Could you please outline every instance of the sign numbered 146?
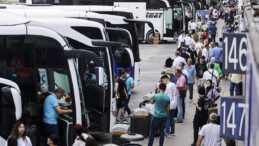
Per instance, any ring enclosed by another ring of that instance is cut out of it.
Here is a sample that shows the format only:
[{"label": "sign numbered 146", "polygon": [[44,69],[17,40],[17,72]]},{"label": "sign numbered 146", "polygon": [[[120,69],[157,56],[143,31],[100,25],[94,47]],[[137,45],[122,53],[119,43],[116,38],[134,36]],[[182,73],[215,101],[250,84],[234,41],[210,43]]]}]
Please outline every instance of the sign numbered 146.
[{"label": "sign numbered 146", "polygon": [[223,36],[223,61],[222,59],[223,67],[223,72],[230,73],[245,74],[246,68],[246,59],[247,43],[247,39],[246,34],[230,33],[224,33]]}]

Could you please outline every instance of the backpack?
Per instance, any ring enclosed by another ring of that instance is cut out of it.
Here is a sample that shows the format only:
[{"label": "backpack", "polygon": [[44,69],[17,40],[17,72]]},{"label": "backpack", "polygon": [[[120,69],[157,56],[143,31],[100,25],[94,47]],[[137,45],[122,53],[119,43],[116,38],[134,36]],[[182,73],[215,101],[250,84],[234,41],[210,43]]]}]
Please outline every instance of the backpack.
[{"label": "backpack", "polygon": [[170,68],[172,67],[173,63],[174,60],[170,57],[166,59],[165,63],[165,67]]}]

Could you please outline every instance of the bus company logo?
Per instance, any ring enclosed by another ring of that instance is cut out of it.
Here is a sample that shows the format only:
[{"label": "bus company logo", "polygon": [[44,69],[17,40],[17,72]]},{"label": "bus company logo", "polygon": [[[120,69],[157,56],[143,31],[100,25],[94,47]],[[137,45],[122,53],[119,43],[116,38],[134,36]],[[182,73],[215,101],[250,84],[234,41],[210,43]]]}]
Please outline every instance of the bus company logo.
[{"label": "bus company logo", "polygon": [[163,13],[149,12],[146,13],[146,18],[161,18],[161,17]]}]

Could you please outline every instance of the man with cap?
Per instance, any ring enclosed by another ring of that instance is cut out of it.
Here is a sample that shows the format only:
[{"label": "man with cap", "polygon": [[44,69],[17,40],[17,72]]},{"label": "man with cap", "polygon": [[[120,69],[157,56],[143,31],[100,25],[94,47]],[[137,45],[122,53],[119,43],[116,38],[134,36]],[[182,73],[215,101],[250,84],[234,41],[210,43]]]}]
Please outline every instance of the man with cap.
[{"label": "man with cap", "polygon": [[210,62],[206,64],[207,68],[208,69],[209,69],[209,65],[210,63],[214,63],[214,70],[216,70],[221,78],[222,76],[222,71],[219,64],[214,61],[216,60],[215,57],[212,57]]},{"label": "man with cap", "polygon": [[200,146],[202,142],[202,141],[204,137],[204,145],[207,146],[221,146],[220,128],[220,125],[216,124],[218,119],[218,115],[215,113],[211,113],[209,117],[209,124],[204,125],[199,133],[199,137],[196,146]]},{"label": "man with cap", "polygon": [[196,111],[193,122],[194,136],[194,141],[192,145],[190,146],[196,146],[196,143],[198,139],[198,135],[199,129],[203,127],[207,122],[208,116],[208,108],[209,100],[207,96],[205,94],[205,89],[204,87],[200,87],[198,91],[199,98],[197,103],[193,103],[196,107]]}]

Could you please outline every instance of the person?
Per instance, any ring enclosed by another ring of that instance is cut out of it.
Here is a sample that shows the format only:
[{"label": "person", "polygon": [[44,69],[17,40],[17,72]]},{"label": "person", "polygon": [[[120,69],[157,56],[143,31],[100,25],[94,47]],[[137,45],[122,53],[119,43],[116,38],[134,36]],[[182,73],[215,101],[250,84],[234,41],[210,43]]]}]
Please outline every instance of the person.
[{"label": "person", "polygon": [[189,58],[191,57],[187,54],[189,53],[186,53],[186,48],[182,48],[181,57],[183,57],[187,63],[188,58]]},{"label": "person", "polygon": [[178,67],[180,62],[182,62],[186,65],[187,64],[185,59],[182,57],[181,58],[181,53],[178,51],[176,51],[175,54],[176,58],[175,58],[173,63],[173,67],[175,70],[177,66]]},{"label": "person", "polygon": [[189,35],[185,36],[184,41],[185,41],[185,45],[189,47],[187,48],[191,48],[192,41],[191,34],[187,34]]},{"label": "person", "polygon": [[58,146],[59,144],[59,137],[58,136],[54,134],[50,134],[48,137],[47,142],[48,145],[51,146]]},{"label": "person", "polygon": [[190,94],[189,95],[189,101],[192,101],[193,97],[193,85],[195,84],[196,74],[196,70],[194,65],[192,65],[192,60],[190,57],[187,62],[187,65],[183,68],[188,72],[187,83]]},{"label": "person", "polygon": [[228,25],[227,32],[231,33],[232,31],[233,33],[233,28],[230,22]]},{"label": "person", "polygon": [[229,26],[227,21],[225,21],[225,25],[222,27],[222,33],[224,33],[228,32],[228,26]]},{"label": "person", "polygon": [[178,47],[179,49],[182,43],[183,41],[184,43],[185,31],[181,31],[181,33],[179,37],[178,38]]},{"label": "person", "polygon": [[128,105],[130,100],[131,95],[131,91],[134,87],[134,81],[132,77],[130,76],[131,74],[131,69],[129,68],[127,68],[126,71],[127,74],[125,79],[126,85],[126,89],[128,96],[129,97],[125,100],[124,107],[126,112],[125,113],[127,112],[129,116],[131,113],[131,111]]},{"label": "person", "polygon": [[[13,137],[16,139],[18,146],[32,146],[32,144],[30,138],[28,136],[27,137],[25,133],[26,129],[24,123],[20,121],[19,121],[14,124],[16,125],[14,125],[10,135],[10,137]],[[9,140],[8,140],[5,145],[5,146],[9,146],[9,142],[8,144]],[[10,140],[11,141],[13,141],[13,138]],[[13,143],[15,142],[10,142]]]},{"label": "person", "polygon": [[210,61],[212,56],[213,58],[212,54],[213,56],[213,51],[215,48],[215,43],[213,42],[210,43],[209,55],[209,59]]},{"label": "person", "polygon": [[82,132],[86,131],[85,130],[85,129],[82,125],[78,124],[75,124],[74,127],[74,132],[76,136],[76,138],[72,146],[85,146],[86,140],[87,139],[89,135],[88,135]]},{"label": "person", "polygon": [[207,71],[206,65],[205,58],[203,55],[200,59],[199,63],[195,65],[196,73],[197,73],[196,78],[197,79],[196,84],[198,89],[201,87],[202,83],[203,75],[205,71]]},{"label": "person", "polygon": [[186,80],[182,73],[181,68],[179,67],[175,70],[175,74],[178,78],[176,85],[177,87],[177,103],[178,115],[178,119],[174,122],[178,123],[182,123],[183,121],[183,102],[182,98],[184,98],[182,94],[180,97],[180,92],[185,92]]},{"label": "person", "polygon": [[206,44],[204,49],[202,51],[202,56],[206,57],[205,58],[205,61],[208,62],[209,58],[209,46],[210,45]]},{"label": "person", "polygon": [[15,136],[9,136],[7,141],[8,145],[6,146],[18,146],[17,140]]},{"label": "person", "polygon": [[85,146],[96,146],[96,142],[94,138],[93,137],[89,135],[87,139],[86,138],[86,142]]},{"label": "person", "polygon": [[214,70],[216,70],[219,74],[220,77],[222,77],[223,73],[222,75],[222,71],[219,64],[217,63],[215,63],[215,59],[216,61],[215,57],[212,57],[210,62],[206,64],[207,68],[208,69],[209,69],[209,65],[210,63],[214,63]]},{"label": "person", "polygon": [[228,21],[229,12],[229,8],[227,6],[225,9],[225,21]]},{"label": "person", "polygon": [[212,20],[216,22],[218,18],[218,10],[215,8],[212,10],[213,18]]},{"label": "person", "polygon": [[[121,70],[120,73],[120,78],[118,80],[118,85],[117,92],[116,92],[118,97],[117,104],[116,117],[118,116],[119,112],[120,109],[121,111],[121,115],[122,121],[123,123],[127,123],[127,121],[124,116],[124,104],[126,99],[128,98],[126,90],[126,86],[124,78],[126,78],[127,73],[123,70]],[[119,122],[121,121],[117,120],[115,121]]]},{"label": "person", "polygon": [[220,125],[216,124],[218,119],[218,115],[215,113],[211,113],[209,117],[209,124],[204,125],[201,129],[200,133],[199,131],[199,137],[196,146],[200,146],[202,142],[203,138],[204,140],[204,145],[207,146],[221,146],[220,128]]},{"label": "person", "polygon": [[223,48],[223,41],[222,37],[218,39],[220,40],[219,41],[218,46],[219,48]]},{"label": "person", "polygon": [[206,81],[210,79],[212,80],[213,86],[218,86],[219,84],[219,82],[220,78],[218,73],[215,69],[214,71],[214,63],[210,63],[209,68],[209,70],[204,73],[203,76],[202,86],[206,88],[207,84],[205,84],[205,80]]},{"label": "person", "polygon": [[190,29],[192,30],[192,34],[196,34],[195,33],[197,26],[196,22],[192,19],[190,24],[189,25]]},{"label": "person", "polygon": [[[177,104],[176,95],[176,85],[174,83],[170,82],[168,75],[163,75],[161,78],[161,82],[167,85],[166,86],[165,94],[169,96],[170,100],[170,109],[169,113],[167,117],[166,126],[166,131],[165,136],[170,138],[169,133],[173,136],[175,136],[175,126],[174,117],[176,109]],[[171,132],[169,132],[170,130],[170,126],[171,128]]]},{"label": "person", "polygon": [[212,99],[213,103],[220,97],[220,94],[217,92],[212,83],[212,80],[207,80],[206,84],[207,84],[206,90],[205,91],[205,95],[210,99]]},{"label": "person", "polygon": [[241,95],[238,93],[239,87],[239,85],[242,81],[242,75],[240,74],[229,74],[230,86],[230,96],[234,96],[234,89],[237,97],[237,95]]},{"label": "person", "polygon": [[65,92],[64,88],[58,87],[51,95],[47,96],[45,100],[44,99],[43,112],[44,112],[42,121],[43,123],[43,127],[45,135],[46,140],[45,141],[45,146],[47,146],[47,138],[50,134],[54,133],[53,134],[59,135],[59,130],[57,121],[58,115],[59,114],[61,114],[72,113],[72,109],[64,110],[66,109],[61,109],[58,102],[58,99],[61,99],[63,96]]},{"label": "person", "polygon": [[215,57],[216,60],[214,61],[219,64],[220,64],[220,59],[222,55],[222,48],[219,48],[218,46],[218,42],[216,42],[215,45],[215,47],[212,52],[212,57]]},{"label": "person", "polygon": [[218,35],[217,26],[216,28],[215,23],[212,23],[212,26],[209,27],[209,29],[211,36],[211,41],[214,42],[215,42],[216,35],[217,37]]},{"label": "person", "polygon": [[199,99],[198,98],[198,103],[192,103],[195,105],[196,109],[196,110],[193,122],[194,137],[194,141],[192,145],[190,146],[196,146],[196,143],[198,139],[198,135],[199,129],[203,127],[207,122],[208,116],[208,107],[207,103],[208,99],[206,95],[205,94],[205,89],[204,87],[200,87],[198,91]]},{"label": "person", "polygon": [[154,95],[151,100],[151,104],[155,104],[154,113],[154,115],[151,122],[149,133],[149,139],[148,146],[152,146],[153,144],[155,131],[159,126],[160,128],[160,137],[159,146],[163,146],[164,140],[164,133],[165,125],[170,107],[170,99],[165,93],[166,88],[166,84],[162,83],[160,83],[159,86],[159,93]]},{"label": "person", "polygon": [[201,32],[201,29],[202,23],[200,18],[198,18],[197,27],[197,32]]}]

